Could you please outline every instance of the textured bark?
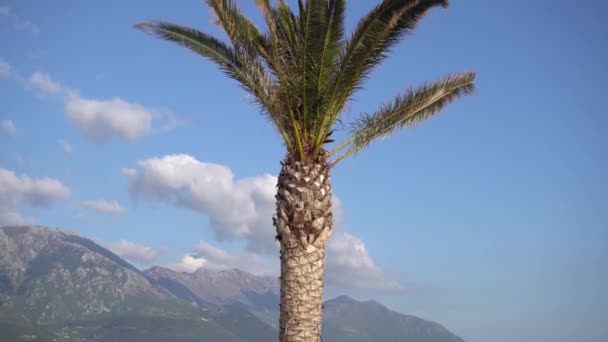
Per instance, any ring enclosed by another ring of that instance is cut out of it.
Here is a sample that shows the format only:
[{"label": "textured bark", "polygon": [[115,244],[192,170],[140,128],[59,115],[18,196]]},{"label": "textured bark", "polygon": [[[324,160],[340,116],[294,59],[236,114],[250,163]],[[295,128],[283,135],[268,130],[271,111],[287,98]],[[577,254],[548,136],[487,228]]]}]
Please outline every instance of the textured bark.
[{"label": "textured bark", "polygon": [[323,283],[325,243],[333,227],[329,170],[324,159],[316,162],[284,162],[278,179],[277,208],[274,224],[277,230],[277,238],[281,244],[281,279],[280,334],[279,338],[281,342],[319,342],[321,337]]}]

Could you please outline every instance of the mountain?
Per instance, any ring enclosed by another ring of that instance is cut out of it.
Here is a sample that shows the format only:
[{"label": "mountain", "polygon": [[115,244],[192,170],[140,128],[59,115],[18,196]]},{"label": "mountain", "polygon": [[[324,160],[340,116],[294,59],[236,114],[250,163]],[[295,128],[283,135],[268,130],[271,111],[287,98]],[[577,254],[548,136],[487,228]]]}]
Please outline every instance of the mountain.
[{"label": "mountain", "polygon": [[374,341],[397,342],[465,342],[461,338],[455,335],[439,324],[427,321],[417,317],[403,314],[390,310],[376,301],[361,302],[345,296],[341,296],[324,303],[324,322],[323,331],[325,340],[335,342],[363,342]]},{"label": "mountain", "polygon": [[216,270],[201,268],[192,273],[180,272],[161,267],[155,266],[143,272],[151,282],[166,289],[179,298],[188,302],[195,303],[202,308],[217,307],[231,307],[245,309],[274,328],[278,328],[279,284],[277,277],[263,276],[257,276],[238,269]]},{"label": "mountain", "polygon": [[[275,278],[256,276],[243,271],[234,269],[219,271],[200,269],[192,273],[179,272],[156,266],[143,272],[154,282],[165,285],[177,296],[185,300],[205,305],[215,305],[243,307],[260,319],[275,327],[278,320],[279,285]],[[361,302],[346,296],[341,296],[324,303],[324,318],[323,333],[325,341],[338,342],[369,342],[373,341],[416,342],[465,342],[458,337],[439,324],[408,315],[404,315],[389,309],[375,301]]]},{"label": "mountain", "polygon": [[[276,277],[261,277],[236,269],[218,271],[202,269],[192,273],[183,273],[160,267],[153,267],[142,272],[121,258],[90,240],[68,231],[37,226],[0,227],[0,341],[146,341],[157,342],[165,341],[264,342],[277,340],[279,285]],[[433,342],[459,342],[463,341],[438,324],[392,311],[376,302],[359,302],[346,296],[325,302],[324,325],[324,340],[335,342],[400,341]]]},{"label": "mountain", "polygon": [[[0,230],[0,289],[3,307],[17,307],[36,323],[45,324],[61,320],[81,319],[106,313],[113,314],[134,310],[156,312],[159,308],[147,304],[148,300],[163,301],[173,300],[171,294],[162,288],[152,285],[140,271],[112,253],[91,241],[70,232],[33,226],[27,227],[5,227]],[[164,309],[159,310],[164,314]]]},{"label": "mountain", "polygon": [[[2,320],[0,337],[17,335],[26,339],[34,334],[37,341],[53,340],[86,341],[209,341],[236,342],[273,340],[277,332],[248,312],[237,308],[218,308],[212,311],[204,312],[174,296],[170,291],[149,281],[143,273],[116,255],[88,239],[67,231],[36,226],[0,227],[0,316]],[[256,330],[254,335],[235,327],[235,320],[246,322],[245,326]]]},{"label": "mountain", "polygon": [[277,277],[263,276],[257,276],[238,269],[213,270],[201,268],[192,273],[179,272],[166,268],[156,266],[142,272],[152,281],[167,288],[180,284],[186,287],[200,300],[204,303],[219,305],[236,304],[251,306],[259,305],[257,296],[263,294],[279,295],[279,285]]}]

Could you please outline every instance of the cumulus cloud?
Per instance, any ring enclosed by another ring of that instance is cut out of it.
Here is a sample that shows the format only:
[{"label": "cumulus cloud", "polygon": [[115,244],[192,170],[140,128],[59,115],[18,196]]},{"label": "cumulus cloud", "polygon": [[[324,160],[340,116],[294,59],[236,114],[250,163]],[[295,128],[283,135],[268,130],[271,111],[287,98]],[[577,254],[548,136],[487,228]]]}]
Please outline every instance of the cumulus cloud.
[{"label": "cumulus cloud", "polygon": [[230,169],[222,165],[202,162],[187,154],[179,154],[139,161],[140,170],[122,169],[129,181],[130,192],[136,197],[163,200],[171,202],[178,206],[194,210],[209,217],[210,223],[218,240],[246,240],[248,250],[274,253],[277,249],[271,219],[274,212],[274,193],[277,180],[275,176],[268,174],[235,180]]},{"label": "cumulus cloud", "polygon": [[31,223],[32,219],[21,217],[15,210],[21,205],[26,205],[34,207],[50,207],[58,201],[67,198],[70,194],[70,190],[58,180],[47,178],[32,178],[26,175],[19,176],[10,170],[0,168],[0,209],[0,224]]},{"label": "cumulus cloud", "polygon": [[252,252],[247,251],[234,253],[229,253],[222,249],[212,245],[204,241],[199,241],[195,246],[193,252],[183,256],[180,261],[171,267],[179,271],[188,272],[192,272],[202,267],[219,270],[235,268],[248,271],[248,272],[259,275],[278,275],[279,271],[279,265],[276,258],[271,258]]},{"label": "cumulus cloud", "polygon": [[134,142],[146,135],[157,133],[163,133],[174,129],[179,123],[178,119],[169,111],[162,109],[150,108],[140,104],[127,101],[118,97],[110,99],[98,99],[82,97],[78,91],[65,86],[55,80],[47,72],[36,72],[28,78],[27,83],[28,87],[45,94],[64,98],[64,114],[67,120],[87,139],[95,143],[101,144],[113,139],[124,140],[130,142]]},{"label": "cumulus cloud", "polygon": [[70,154],[73,152],[73,147],[67,142],[61,139],[57,141],[59,145],[64,152]]},{"label": "cumulus cloud", "polygon": [[14,135],[17,133],[17,129],[15,125],[12,120],[3,120],[0,124],[1,127],[3,131],[9,135],[13,136]]},{"label": "cumulus cloud", "polygon": [[0,225],[26,225],[35,224],[35,219],[28,217],[22,217],[18,212],[12,211],[4,211],[0,207]]},{"label": "cumulus cloud", "polygon": [[[348,233],[336,232],[329,240],[327,245],[326,270],[325,276],[328,285],[341,289],[394,291],[402,290],[402,286],[389,278],[386,274],[373,260],[369,254],[362,240]],[[183,255],[179,262],[170,267],[181,272],[192,272],[202,267],[213,269],[226,269],[235,268],[242,269],[257,275],[278,275],[280,270],[279,262],[275,255],[270,256],[248,251],[231,253],[203,241],[199,241],[191,253]]]},{"label": "cumulus cloud", "polygon": [[53,80],[48,73],[42,72],[36,72],[32,74],[28,80],[28,84],[35,89],[46,94],[53,95],[58,95],[67,90],[58,82]]},{"label": "cumulus cloud", "polygon": [[11,71],[11,67],[9,63],[5,61],[1,56],[0,58],[0,78],[10,75]]},{"label": "cumulus cloud", "polygon": [[369,254],[362,240],[350,234],[342,232],[338,232],[329,239],[327,246],[326,271],[326,277],[328,284],[342,288],[389,290],[400,290],[402,286],[398,283],[389,279],[385,273],[373,260]]},{"label": "cumulus cloud", "polygon": [[58,200],[67,198],[70,194],[70,190],[57,180],[49,178],[39,178],[35,179],[25,175],[18,176],[13,171],[5,169],[0,169],[0,191],[3,195],[0,199],[0,205],[5,207],[8,206],[14,206],[23,203],[36,207],[49,207]]},{"label": "cumulus cloud", "polygon": [[154,115],[153,111],[139,104],[128,102],[120,98],[116,98],[109,100],[101,100],[81,98],[78,94],[73,93],[68,96],[65,105],[65,114],[67,119],[88,139],[96,143],[103,143],[113,138],[117,138],[132,142],[137,140],[144,135],[149,134],[152,130],[152,123]]},{"label": "cumulus cloud", "polygon": [[108,244],[104,244],[104,246],[118,256],[131,262],[139,263],[148,265],[153,263],[157,261],[160,256],[160,252],[150,247],[129,241],[123,239],[115,243]]},{"label": "cumulus cloud", "polygon": [[[246,242],[246,251],[231,253],[204,242],[199,242],[191,253],[185,255],[173,268],[183,271],[193,271],[200,267],[221,268],[241,268],[257,274],[278,274],[278,246],[274,239],[275,231],[271,221],[275,208],[276,177],[268,174],[260,176],[235,180],[232,171],[227,167],[222,165],[202,162],[184,153],[139,161],[139,169],[124,168],[123,173],[128,177],[130,192],[137,197],[166,201],[181,207],[190,209],[209,217],[212,228],[218,240],[238,240]],[[400,288],[398,283],[392,282],[370,256],[362,240],[352,235],[336,230],[328,241],[326,266],[328,283],[345,288],[387,290]],[[342,211],[337,198],[333,206],[339,224]]]},{"label": "cumulus cloud", "polygon": [[204,266],[208,262],[203,258],[196,257],[190,254],[186,254],[181,258],[179,262],[170,267],[177,271],[191,273],[195,271]]},{"label": "cumulus cloud", "polygon": [[120,205],[117,201],[93,200],[83,201],[82,203],[85,208],[101,213],[105,214],[114,215],[120,215],[126,213],[126,209]]}]

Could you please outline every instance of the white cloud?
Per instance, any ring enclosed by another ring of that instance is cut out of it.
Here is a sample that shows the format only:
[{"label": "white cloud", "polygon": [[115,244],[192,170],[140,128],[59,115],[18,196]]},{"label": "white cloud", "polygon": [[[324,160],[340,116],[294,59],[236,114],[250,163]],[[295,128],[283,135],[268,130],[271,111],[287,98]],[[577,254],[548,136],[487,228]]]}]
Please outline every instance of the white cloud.
[{"label": "white cloud", "polygon": [[12,211],[4,211],[0,207],[0,225],[26,225],[35,224],[35,219],[27,217],[22,217],[18,212]]},{"label": "white cloud", "polygon": [[[101,144],[115,138],[125,140],[129,142],[134,142],[143,136],[156,132],[164,132],[174,129],[177,124],[176,118],[166,111],[148,108],[140,104],[128,102],[120,98],[114,98],[110,100],[102,100],[81,98],[76,92],[69,92],[65,105],[65,116],[86,138],[93,142]],[[159,125],[158,129],[152,126],[155,122]]]},{"label": "white cloud", "polygon": [[42,72],[36,72],[32,74],[28,80],[28,84],[34,88],[44,93],[51,95],[58,95],[67,90],[59,83],[53,80],[48,73]]},{"label": "white cloud", "polygon": [[[209,217],[213,229],[218,240],[245,240],[247,251],[230,253],[204,242],[199,242],[191,253],[184,255],[178,264],[173,267],[183,271],[192,271],[202,266],[214,268],[241,268],[254,273],[270,273],[278,274],[277,245],[274,239],[275,230],[271,223],[275,208],[276,177],[268,174],[260,176],[234,180],[232,172],[228,167],[217,164],[201,162],[189,155],[179,154],[139,161],[139,170],[124,168],[123,172],[129,180],[130,193],[138,197],[168,201],[178,206],[194,210]],[[326,266],[328,283],[345,288],[386,290],[399,289],[399,284],[392,282],[370,256],[363,241],[355,236],[335,230],[328,242]],[[342,211],[337,198],[333,203],[338,225]]]},{"label": "white cloud", "polygon": [[235,180],[230,169],[222,165],[200,162],[190,155],[181,154],[143,160],[139,162],[140,170],[122,169],[128,178],[130,191],[136,197],[165,200],[172,202],[178,206],[194,210],[209,217],[211,225],[218,240],[241,239],[246,241],[248,250],[274,253],[277,249],[271,218],[274,212],[275,201],[274,195],[277,178],[269,174]]},{"label": "white cloud", "polygon": [[92,200],[87,201],[82,201],[83,206],[88,209],[96,211],[100,213],[108,214],[113,215],[120,215],[126,213],[126,209],[121,206],[117,201]]},{"label": "white cloud", "polygon": [[1,57],[0,58],[0,78],[10,75],[11,71],[11,65],[7,62]]},{"label": "white cloud", "polygon": [[70,154],[73,152],[73,147],[67,142],[61,139],[57,141],[62,150],[67,153]]},{"label": "white cloud", "polygon": [[110,244],[104,244],[104,246],[115,254],[128,261],[133,262],[145,264],[151,264],[157,261],[160,256],[160,252],[150,247],[125,240],[121,240],[117,242]]},{"label": "white cloud", "polygon": [[[362,240],[350,234],[337,232],[328,240],[325,270],[325,277],[328,285],[340,289],[369,290],[392,291],[402,290],[402,286],[388,277],[385,273],[373,260],[369,254]],[[213,269],[223,269],[238,268],[257,275],[279,275],[279,261],[275,255],[270,256],[248,251],[231,253],[203,241],[199,241],[192,252],[184,255],[179,262],[169,267],[178,271],[187,272],[192,272],[202,267]]]},{"label": "white cloud", "polygon": [[48,207],[54,204],[58,200],[67,198],[70,194],[70,190],[57,180],[49,178],[40,178],[34,179],[26,175],[18,176],[12,171],[0,168],[0,191],[3,195],[0,199],[0,206],[6,206],[10,205],[15,206],[21,203],[25,203],[37,207]]},{"label": "white cloud", "polygon": [[59,96],[64,99],[64,114],[67,120],[86,138],[95,143],[101,144],[113,139],[117,139],[134,142],[143,136],[155,133],[163,133],[174,129],[180,122],[169,110],[151,108],[116,97],[106,100],[87,98],[82,97],[76,90],[67,87],[56,81],[46,72],[36,72],[29,77],[26,83],[29,87],[48,95]]},{"label": "white cloud", "polygon": [[179,263],[175,265],[176,269],[184,271],[192,271],[202,267],[219,270],[235,268],[248,271],[248,272],[259,275],[277,275],[279,272],[279,264],[275,257],[271,258],[252,252],[247,251],[232,253],[232,254],[222,249],[200,240],[195,246],[193,252],[183,256]]},{"label": "white cloud", "polygon": [[59,181],[51,178],[39,178],[35,179],[25,175],[18,176],[13,171],[0,168],[0,201],[0,224],[13,224],[17,221],[29,222],[33,220],[26,218],[22,218],[16,211],[17,207],[21,205],[28,205],[34,207],[49,207],[58,201],[67,198],[70,194],[70,190]]},{"label": "white cloud", "polygon": [[199,241],[194,248],[193,252],[187,255],[188,259],[193,265],[197,262],[203,261],[203,266],[207,268],[220,270],[224,269],[237,268],[254,274],[263,275],[275,275],[279,274],[279,264],[275,256],[271,258],[253,252],[245,251],[233,253],[229,253],[222,249],[214,246],[204,241]]},{"label": "white cloud", "polygon": [[400,284],[389,279],[385,273],[373,260],[369,254],[362,240],[350,234],[341,232],[336,232],[330,238],[327,245],[326,270],[326,277],[328,284],[342,288],[386,290],[396,290],[401,289]]},{"label": "white cloud", "polygon": [[12,120],[3,120],[0,124],[1,128],[8,134],[12,136],[16,134],[17,133],[17,129],[15,125]]},{"label": "white cloud", "polygon": [[177,271],[183,272],[187,272],[191,273],[206,265],[207,261],[203,258],[196,257],[190,254],[186,254],[181,258],[179,262],[171,267]]}]

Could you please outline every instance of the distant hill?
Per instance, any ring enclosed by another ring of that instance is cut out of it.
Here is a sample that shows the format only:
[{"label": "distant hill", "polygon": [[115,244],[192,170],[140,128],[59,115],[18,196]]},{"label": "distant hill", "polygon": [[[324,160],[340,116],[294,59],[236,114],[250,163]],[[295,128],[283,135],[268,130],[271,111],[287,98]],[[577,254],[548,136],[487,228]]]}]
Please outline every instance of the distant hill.
[{"label": "distant hill", "polygon": [[[2,333],[22,336],[25,341],[29,335],[41,336],[36,341],[44,340],[47,335],[58,341],[193,341],[234,342],[257,341],[264,342],[274,339],[276,331],[246,311],[235,308],[219,308],[205,312],[178,298],[165,288],[149,281],[145,275],[127,262],[101,246],[74,233],[37,226],[0,228],[0,314],[11,319],[3,319],[0,327]],[[255,334],[249,334],[234,327],[233,318],[246,321],[248,326],[255,330]]]},{"label": "distant hill", "polygon": [[191,303],[195,303],[202,308],[224,307],[243,308],[274,328],[278,328],[279,304],[279,285],[277,277],[258,276],[236,269],[232,269],[216,271],[202,268],[192,273],[179,272],[166,268],[155,266],[143,272],[151,282],[166,289],[179,298]]},{"label": "distant hill", "polygon": [[115,314],[134,311],[164,314],[167,308],[147,304],[149,301],[175,303],[174,298],[165,289],[155,286],[137,269],[119,257],[91,241],[75,234],[60,230],[32,227],[5,227],[0,230],[0,286],[4,299],[4,306],[15,307],[22,311],[36,323],[45,324],[59,321],[86,318],[104,314]]},{"label": "distant hill", "polygon": [[323,328],[325,340],[335,342],[363,342],[374,341],[397,342],[464,342],[462,338],[455,335],[439,324],[421,319],[415,316],[406,315],[390,310],[376,301],[361,302],[345,296],[341,296],[324,303],[324,324]]},{"label": "distant hill", "polygon": [[[264,342],[277,340],[279,285],[276,278],[256,276],[237,269],[219,271],[204,269],[191,273],[183,273],[160,267],[153,267],[142,272],[111,252],[88,239],[67,231],[36,226],[0,227],[0,341],[152,341]],[[376,302],[359,302],[344,296],[325,302],[324,340],[334,342],[400,341],[425,342],[459,342],[463,341],[438,324],[392,311]]]}]

